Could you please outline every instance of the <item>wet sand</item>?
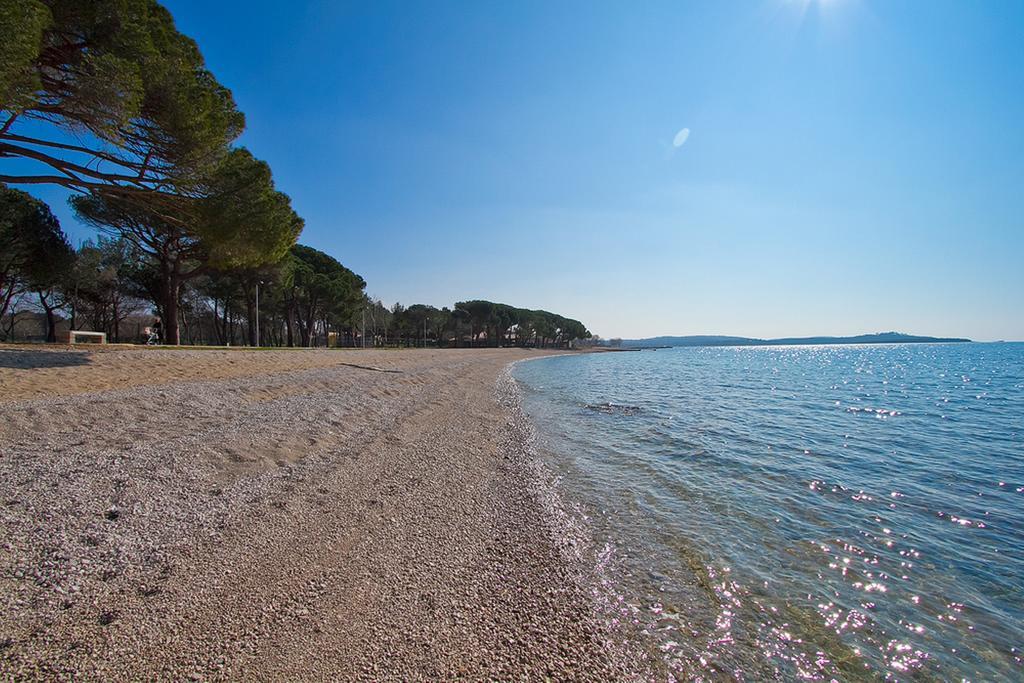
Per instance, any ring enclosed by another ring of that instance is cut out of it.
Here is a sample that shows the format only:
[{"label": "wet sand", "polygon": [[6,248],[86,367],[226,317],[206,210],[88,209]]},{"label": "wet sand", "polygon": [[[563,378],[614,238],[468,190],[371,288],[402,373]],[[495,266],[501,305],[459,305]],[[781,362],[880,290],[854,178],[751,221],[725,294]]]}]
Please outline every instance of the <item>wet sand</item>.
[{"label": "wet sand", "polygon": [[626,680],[640,677],[602,616],[548,497],[524,448],[529,435],[516,408],[516,389],[504,370],[509,363],[541,352],[513,350],[311,351],[48,350],[7,347],[0,351],[0,678],[327,680],[553,679],[564,680]]}]

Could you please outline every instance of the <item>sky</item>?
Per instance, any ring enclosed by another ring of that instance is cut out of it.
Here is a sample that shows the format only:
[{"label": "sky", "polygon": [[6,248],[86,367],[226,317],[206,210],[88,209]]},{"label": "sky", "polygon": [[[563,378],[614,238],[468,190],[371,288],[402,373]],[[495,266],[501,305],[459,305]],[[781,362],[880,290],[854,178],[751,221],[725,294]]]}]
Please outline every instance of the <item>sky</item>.
[{"label": "sky", "polygon": [[[278,188],[288,193],[307,226],[299,241],[333,255],[368,280],[368,293],[388,303],[447,305],[473,297],[552,311],[580,320],[601,337],[712,334],[770,337],[898,331],[989,340],[1024,339],[1024,3],[1012,1],[753,0],[748,2],[288,2],[249,0],[164,0],[182,32],[195,38],[216,78],[232,90],[248,126],[239,142],[270,163]],[[59,190],[35,187],[30,190],[50,201],[75,243],[94,233],[75,222]]]}]

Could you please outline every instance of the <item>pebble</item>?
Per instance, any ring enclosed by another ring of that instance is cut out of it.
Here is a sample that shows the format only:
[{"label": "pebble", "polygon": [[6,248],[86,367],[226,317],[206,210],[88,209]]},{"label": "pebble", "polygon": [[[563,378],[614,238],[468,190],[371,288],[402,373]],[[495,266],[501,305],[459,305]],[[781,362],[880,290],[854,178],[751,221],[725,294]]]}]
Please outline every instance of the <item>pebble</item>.
[{"label": "pebble", "polygon": [[[484,349],[366,353],[374,365],[403,370],[402,374],[377,373],[344,366],[297,369],[215,380],[200,380],[1,403],[0,497],[14,503],[4,509],[5,551],[0,570],[15,579],[0,584],[6,609],[0,618],[4,646],[0,678],[50,678],[194,680],[289,679],[435,680],[452,675],[470,679],[535,679],[541,671],[563,680],[651,680],[631,653],[608,647],[608,624],[590,596],[590,569],[579,561],[587,541],[531,452],[532,429],[518,407],[518,390],[503,366],[537,352]],[[154,361],[204,362],[204,351],[151,351]],[[60,595],[74,593],[73,605]]]}]

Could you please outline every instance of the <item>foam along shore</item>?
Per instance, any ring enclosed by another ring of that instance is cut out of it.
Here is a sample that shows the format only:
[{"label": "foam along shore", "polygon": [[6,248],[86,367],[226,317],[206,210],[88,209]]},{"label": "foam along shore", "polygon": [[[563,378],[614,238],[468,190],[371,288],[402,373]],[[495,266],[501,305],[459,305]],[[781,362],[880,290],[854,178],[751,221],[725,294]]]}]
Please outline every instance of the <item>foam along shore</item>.
[{"label": "foam along shore", "polygon": [[425,680],[453,679],[623,679],[637,677],[617,654],[578,569],[568,561],[522,451],[506,365],[541,352],[497,349],[389,352],[266,352],[161,350],[51,351],[0,348],[0,523],[4,532],[0,555],[0,678],[79,676],[104,679]]}]

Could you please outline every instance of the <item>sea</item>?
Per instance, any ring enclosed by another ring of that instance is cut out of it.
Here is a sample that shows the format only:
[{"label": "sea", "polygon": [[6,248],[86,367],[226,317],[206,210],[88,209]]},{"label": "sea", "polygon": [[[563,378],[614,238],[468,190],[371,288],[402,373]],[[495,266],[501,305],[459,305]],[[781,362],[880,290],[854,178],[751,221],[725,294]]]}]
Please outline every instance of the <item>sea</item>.
[{"label": "sea", "polygon": [[539,457],[593,539],[590,561],[603,578],[615,616],[645,640],[658,665],[678,680],[1024,680],[1024,343],[960,343],[952,344],[845,345],[674,348],[651,351],[563,355],[518,363],[512,373],[521,388],[523,408],[536,426]]}]

